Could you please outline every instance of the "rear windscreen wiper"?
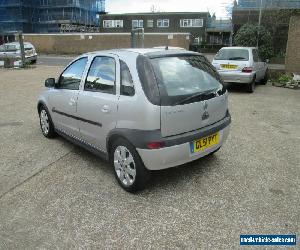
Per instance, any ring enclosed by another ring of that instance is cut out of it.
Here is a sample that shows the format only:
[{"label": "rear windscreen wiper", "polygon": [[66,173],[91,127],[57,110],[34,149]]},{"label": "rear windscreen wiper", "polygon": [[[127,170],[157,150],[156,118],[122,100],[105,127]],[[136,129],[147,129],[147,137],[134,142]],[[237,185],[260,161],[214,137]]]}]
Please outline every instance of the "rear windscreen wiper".
[{"label": "rear windscreen wiper", "polygon": [[180,105],[185,104],[194,99],[197,99],[198,101],[202,101],[210,99],[216,97],[217,93],[216,95],[216,90],[212,90],[208,91],[200,93],[195,94],[186,98],[175,103],[174,105]]},{"label": "rear windscreen wiper", "polygon": [[246,58],[242,57],[232,57],[227,60],[248,60]]}]

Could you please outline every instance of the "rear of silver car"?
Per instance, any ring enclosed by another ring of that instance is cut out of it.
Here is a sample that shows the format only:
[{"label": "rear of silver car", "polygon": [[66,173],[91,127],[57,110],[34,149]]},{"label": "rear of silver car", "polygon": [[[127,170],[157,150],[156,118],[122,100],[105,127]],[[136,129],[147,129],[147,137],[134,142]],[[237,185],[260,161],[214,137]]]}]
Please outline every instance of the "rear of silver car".
[{"label": "rear of silver car", "polygon": [[[229,133],[229,125],[231,121],[230,115],[228,111],[228,94],[218,73],[204,57],[198,54],[187,54],[181,53],[177,55],[162,56],[158,54],[151,54],[139,60],[145,61],[138,63],[140,78],[143,84],[156,82],[160,98],[159,103],[153,103],[161,105],[161,128],[159,133],[150,135],[152,142],[147,144],[147,148],[136,148],[141,157],[147,169],[152,170],[158,170],[172,167],[192,161],[214,152],[218,150],[226,140]],[[149,68],[139,67],[139,65],[148,65]]]},{"label": "rear of silver car", "polygon": [[252,55],[248,48],[222,48],[215,57],[212,64],[218,71],[225,83],[226,82],[241,83],[248,84],[253,82],[255,74],[253,70],[252,59]]}]

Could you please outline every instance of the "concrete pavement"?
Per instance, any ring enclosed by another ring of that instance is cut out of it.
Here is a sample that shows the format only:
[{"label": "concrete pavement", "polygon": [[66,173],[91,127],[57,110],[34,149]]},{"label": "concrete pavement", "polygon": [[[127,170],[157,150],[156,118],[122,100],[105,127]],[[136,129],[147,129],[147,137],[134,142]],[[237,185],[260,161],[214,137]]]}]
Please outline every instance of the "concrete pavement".
[{"label": "concrete pavement", "polygon": [[80,249],[84,248],[97,249],[148,249],[239,249],[239,234],[300,234],[299,206],[300,172],[299,168],[300,122],[300,91],[278,88],[270,86],[257,86],[255,94],[249,94],[239,87],[231,88],[229,99],[232,118],[231,133],[224,147],[214,155],[180,167],[154,173],[146,189],[136,195],[128,194],[119,187],[113,176],[113,169],[105,162],[91,154],[59,137],[52,140],[45,139],[40,131],[36,106],[37,95],[43,88],[44,79],[58,74],[63,67],[50,67],[38,65],[36,69],[16,70],[8,70],[0,69],[0,195],[0,249]]}]

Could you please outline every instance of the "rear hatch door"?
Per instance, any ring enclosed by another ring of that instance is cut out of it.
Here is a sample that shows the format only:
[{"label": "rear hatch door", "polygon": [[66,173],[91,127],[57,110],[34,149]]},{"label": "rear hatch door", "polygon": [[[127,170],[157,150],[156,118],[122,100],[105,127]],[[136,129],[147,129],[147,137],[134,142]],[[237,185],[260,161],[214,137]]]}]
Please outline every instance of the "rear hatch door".
[{"label": "rear hatch door", "polygon": [[218,122],[225,117],[227,110],[227,93],[221,82],[220,76],[208,61],[203,56],[197,55],[186,55],[184,56],[179,56],[156,58],[151,60],[159,87],[161,98],[161,132],[163,137],[172,136],[196,130]]}]

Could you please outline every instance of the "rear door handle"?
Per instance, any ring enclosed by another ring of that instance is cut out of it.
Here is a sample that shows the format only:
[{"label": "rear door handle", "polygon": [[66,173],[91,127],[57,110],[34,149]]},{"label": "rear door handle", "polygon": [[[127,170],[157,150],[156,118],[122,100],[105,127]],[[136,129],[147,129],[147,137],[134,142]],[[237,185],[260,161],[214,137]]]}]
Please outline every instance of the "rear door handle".
[{"label": "rear door handle", "polygon": [[72,106],[73,106],[77,103],[76,102],[74,98],[71,98],[69,101],[69,105]]},{"label": "rear door handle", "polygon": [[108,105],[104,105],[101,110],[103,113],[109,113],[110,111],[109,106]]}]

